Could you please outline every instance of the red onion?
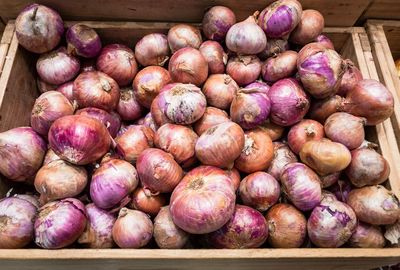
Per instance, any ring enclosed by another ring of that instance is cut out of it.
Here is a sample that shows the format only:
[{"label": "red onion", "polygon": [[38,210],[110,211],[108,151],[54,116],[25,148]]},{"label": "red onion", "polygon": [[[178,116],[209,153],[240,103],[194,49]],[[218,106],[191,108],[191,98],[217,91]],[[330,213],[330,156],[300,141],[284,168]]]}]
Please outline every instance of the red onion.
[{"label": "red onion", "polygon": [[133,192],[132,196],[131,207],[134,209],[139,210],[143,212],[152,216],[156,216],[159,212],[161,208],[162,207],[167,204],[167,200],[165,194],[152,195],[150,191],[141,187],[139,187]]},{"label": "red onion", "polygon": [[156,126],[157,125],[159,127],[167,123],[172,123],[172,121],[164,114],[164,110],[161,106],[160,102],[162,95],[158,95],[153,101],[151,105],[150,112],[152,118]]},{"label": "red onion", "polygon": [[332,192],[333,192],[338,200],[343,202],[347,202],[348,196],[352,189],[352,187],[350,183],[348,181],[342,180],[339,179],[339,180],[328,189]]},{"label": "red onion", "polygon": [[314,40],[314,42],[316,42],[324,46],[325,48],[335,50],[333,42],[326,36],[322,34],[318,35]]},{"label": "red onion", "polygon": [[301,18],[297,26],[290,35],[290,42],[301,45],[305,45],[309,43],[314,41],[322,32],[324,27],[324,17],[319,11],[311,9],[307,9],[302,12]]},{"label": "red onion", "polygon": [[111,139],[109,133],[105,126],[99,121],[89,117],[81,115],[74,115],[70,116],[65,116],[56,120],[50,128],[48,136],[50,148],[63,159],[77,165],[85,165],[95,161],[103,156],[110,149]]},{"label": "red onion", "polygon": [[40,207],[40,204],[38,199],[37,196],[33,195],[23,194],[16,194],[12,197],[22,199],[29,202],[34,205],[37,209]]},{"label": "red onion", "polygon": [[229,122],[230,120],[227,113],[224,111],[217,108],[211,107],[206,107],[205,113],[203,115],[194,125],[193,127],[195,132],[200,136],[201,135],[209,128],[224,122]]},{"label": "red onion", "polygon": [[214,41],[206,41],[201,44],[199,50],[207,62],[208,64],[209,73],[212,74],[221,74],[225,72],[225,66],[227,62],[228,58],[227,54],[225,53],[223,48],[218,42]]},{"label": "red onion", "polygon": [[169,209],[169,205],[161,208],[154,220],[154,238],[159,248],[164,249],[178,249],[183,248],[189,239],[189,234],[177,227],[173,222],[171,214]]},{"label": "red onion", "polygon": [[149,111],[148,115],[147,113],[143,120],[143,125],[150,128],[155,132],[157,131],[159,127],[158,126],[155,122],[153,118],[151,113]]},{"label": "red onion", "polygon": [[236,17],[233,11],[227,7],[223,6],[214,6],[207,10],[207,11],[204,15],[202,22],[202,29],[205,36],[208,39],[220,42],[224,41],[227,33],[230,28],[236,23]]},{"label": "red onion", "polygon": [[261,125],[259,127],[266,131],[270,137],[272,141],[275,141],[281,138],[285,130],[285,128],[281,126],[271,122],[268,118],[267,121],[266,121]]},{"label": "red onion", "polygon": [[229,50],[234,52],[240,55],[252,55],[257,54],[261,52],[265,49],[267,41],[266,37],[262,29],[257,25],[256,18],[258,14],[258,10],[254,15],[250,16],[245,20],[237,23],[232,26],[228,31],[226,35],[225,41],[227,46]]},{"label": "red onion", "polygon": [[110,113],[100,109],[92,107],[88,107],[77,111],[75,114],[77,115],[81,115],[89,117],[97,120],[104,124],[107,128],[110,134],[113,138],[117,135],[117,133],[120,128],[121,124],[121,120],[119,115],[114,112]]},{"label": "red onion", "polygon": [[142,125],[130,125],[124,133],[116,137],[117,149],[117,153],[127,161],[131,163],[135,163],[138,157],[144,150],[148,148],[153,147],[153,143],[154,131],[150,128],[146,126]]},{"label": "red onion", "polygon": [[244,88],[249,89],[253,88],[257,88],[263,92],[265,92],[267,95],[270,89],[270,86],[266,83],[260,80],[257,80],[245,86]]},{"label": "red onion", "polygon": [[150,66],[145,68],[138,72],[133,82],[133,91],[138,102],[143,106],[150,109],[151,104],[154,99],[160,92],[163,87],[171,82],[171,78],[169,72],[165,68],[157,66]]},{"label": "red onion", "polygon": [[232,169],[225,170],[225,172],[231,180],[232,183],[235,191],[238,190],[239,186],[240,186],[241,178],[239,171],[236,168],[232,168]]},{"label": "red onion", "polygon": [[247,206],[240,205],[236,205],[233,215],[229,221],[220,229],[207,235],[207,239],[213,247],[220,248],[236,249],[251,248],[255,248],[259,247],[267,240],[268,234],[268,227],[265,219],[261,213]]},{"label": "red onion", "polygon": [[261,66],[262,64],[258,57],[254,55],[245,55],[247,56],[238,55],[229,59],[226,69],[227,74],[231,76],[239,86],[244,86],[253,82],[260,76],[261,70]]},{"label": "red onion", "polygon": [[285,126],[290,126],[300,121],[304,116],[307,112],[310,106],[310,101],[307,95],[303,89],[300,85],[295,79],[289,78],[285,78],[275,83],[270,89],[268,93],[271,103],[271,121],[278,125]]},{"label": "red onion", "polygon": [[351,207],[344,203],[336,200],[322,200],[321,204],[314,208],[308,220],[307,227],[309,237],[313,244],[319,247],[330,248],[340,247],[350,239],[357,226],[357,220],[356,215]]},{"label": "red onion", "polygon": [[374,186],[368,186],[352,190],[348,197],[347,202],[354,210],[359,220],[373,225],[386,225],[395,223],[398,219],[400,214],[400,204],[398,199],[392,192],[388,190],[384,187],[380,185]]},{"label": "red onion", "polygon": [[269,229],[269,234],[268,241],[271,246],[275,248],[298,248],[302,245],[305,240],[307,232],[307,221],[303,214],[293,206],[289,204],[280,203],[273,206],[267,213],[266,218]]},{"label": "red onion", "polygon": [[191,25],[187,24],[177,24],[169,29],[167,38],[170,48],[173,54],[180,49],[187,47],[198,49],[201,45],[202,41],[201,33],[199,29]]},{"label": "red onion", "polygon": [[137,61],[143,66],[163,66],[168,59],[169,59],[170,51],[168,43],[167,36],[161,33],[153,33],[146,35],[137,42],[135,46],[135,56]]},{"label": "red onion", "polygon": [[132,121],[138,119],[142,115],[143,109],[140,104],[131,87],[126,87],[121,89],[120,90],[120,99],[117,106],[116,110],[123,120],[128,121]]},{"label": "red onion", "polygon": [[314,120],[304,119],[292,127],[290,129],[287,137],[289,146],[294,153],[299,154],[301,149],[306,142],[313,140],[319,140],[323,138],[325,134],[324,133],[324,126],[318,122]]},{"label": "red onion", "polygon": [[30,202],[24,199],[16,197],[8,197],[0,200],[0,249],[10,249],[23,248],[31,242],[33,238],[33,226],[37,213],[37,207]]},{"label": "red onion", "polygon": [[280,176],[282,171],[287,164],[294,163],[298,161],[297,157],[290,149],[286,144],[279,142],[275,142],[273,143],[274,149],[274,155],[269,167],[267,170],[267,172],[280,182]]},{"label": "red onion", "polygon": [[74,26],[69,27],[66,33],[66,37],[68,48],[69,53],[87,58],[91,58],[95,57],[100,53],[102,46],[100,38],[94,29],[86,25],[80,23],[72,25]]},{"label": "red onion", "polygon": [[36,100],[31,113],[31,125],[34,130],[41,135],[47,136],[50,127],[55,120],[64,116],[73,114],[75,109],[69,100],[62,94],[56,91],[48,91],[39,96]]},{"label": "red onion", "polygon": [[338,90],[337,95],[344,96],[346,96],[348,92],[352,90],[356,85],[359,81],[363,80],[363,77],[361,72],[350,59],[345,59],[347,60],[344,60],[346,67],[345,71],[343,75],[341,83]]},{"label": "red onion", "polygon": [[364,223],[360,222],[357,226],[355,231],[349,240],[348,243],[351,247],[364,248],[383,248],[385,245],[385,239],[381,230],[380,227],[371,225]]},{"label": "red onion", "polygon": [[318,176],[315,172],[305,165],[301,163],[291,163],[286,165],[282,171],[280,178],[282,185],[283,192],[287,195],[291,202],[299,209],[303,211],[307,211],[312,209],[317,206],[320,202],[322,197],[321,184]]},{"label": "red onion", "polygon": [[99,71],[94,71],[90,72],[86,72],[82,73],[75,79],[73,89],[74,93],[74,97],[77,101],[80,107],[96,107],[103,110],[110,111],[114,110],[117,106],[119,100],[120,94],[118,84],[111,77],[104,73]]},{"label": "red onion", "polygon": [[328,98],[319,100],[315,100],[311,104],[311,106],[308,114],[310,118],[324,124],[327,118],[334,113],[342,110],[343,106],[343,98],[337,95],[329,97]]},{"label": "red onion", "polygon": [[35,175],[35,174],[42,164],[45,153],[47,149],[46,143],[31,127],[19,127],[0,133],[0,173],[10,180],[19,181],[24,181]]},{"label": "red onion", "polygon": [[140,211],[134,210],[130,210],[126,208],[122,208],[119,213],[118,219],[116,221],[113,227],[112,232],[113,239],[120,248],[139,248],[144,246],[148,244],[152,237],[153,233],[153,225],[150,219],[147,215]]},{"label": "red onion", "polygon": [[196,156],[203,164],[215,166],[223,168],[231,168],[235,159],[239,157],[244,146],[245,140],[244,133],[240,126],[232,122],[225,122],[212,127],[202,134],[197,141],[195,148]]},{"label": "red onion", "polygon": [[326,188],[331,186],[335,184],[339,179],[341,172],[341,171],[326,175],[325,176],[321,176],[320,178],[322,186],[322,188]]},{"label": "red onion", "polygon": [[55,48],[59,43],[64,32],[64,28],[62,19],[56,11],[43,5],[40,5],[35,3],[24,8],[15,21],[16,34],[19,42],[24,48],[31,52],[38,53],[45,53]]},{"label": "red onion", "polygon": [[57,89],[58,87],[58,85],[55,85],[47,83],[38,77],[36,79],[36,83],[38,90],[39,88],[40,93],[44,93],[48,91],[52,91]]},{"label": "red onion", "polygon": [[229,75],[225,74],[214,74],[210,75],[204,84],[202,90],[207,100],[208,105],[213,106],[220,109],[228,109],[235,95],[239,88],[237,84]]},{"label": "red onion", "polygon": [[48,164],[53,161],[62,159],[51,149],[48,149],[44,158],[44,160],[42,166],[44,166]]},{"label": "red onion", "polygon": [[105,46],[102,50],[100,54],[97,59],[96,66],[98,70],[104,72],[112,78],[117,82],[119,86],[125,86],[131,83],[133,79],[138,71],[138,67],[136,62],[134,53],[131,49],[124,45],[118,44],[113,44]]},{"label": "red onion", "polygon": [[254,129],[245,132],[245,139],[244,146],[241,153],[234,163],[235,167],[239,170],[246,173],[253,173],[259,171],[266,170],[269,166],[273,158],[274,152],[274,148],[271,140],[266,131],[262,129]]},{"label": "red onion", "polygon": [[263,63],[262,68],[262,76],[264,80],[270,83],[273,83],[281,79],[292,76],[295,73],[296,69],[297,56],[297,52],[289,50],[269,58]]},{"label": "red onion", "polygon": [[38,74],[41,79],[47,83],[57,85],[62,84],[71,80],[75,78],[78,73],[80,69],[80,63],[78,59],[73,56],[67,54],[65,47],[61,47],[54,51],[41,55],[37,61],[36,65],[36,69]]},{"label": "red onion", "polygon": [[210,166],[200,166],[190,171],[175,188],[171,196],[170,203],[170,209],[173,221],[180,228],[190,233],[197,234],[203,234],[212,232],[222,227],[233,215],[235,207],[235,193],[230,179],[223,170]]},{"label": "red onion", "polygon": [[198,86],[202,85],[206,80],[208,76],[208,64],[206,60],[199,50],[190,47],[186,47],[179,50],[174,53],[170,59],[168,69],[170,74],[173,81],[183,83],[190,83],[194,84]]},{"label": "red onion", "polygon": [[138,178],[138,174],[134,166],[125,161],[117,159],[111,159],[103,163],[97,168],[92,176],[92,180],[90,184],[90,197],[96,206],[103,209],[109,209],[115,207],[133,191],[135,190],[138,185],[139,180]]},{"label": "red onion", "polygon": [[74,82],[72,81],[65,83],[57,87],[55,90],[63,94],[71,103],[75,105],[74,103],[75,103],[74,95],[73,90],[73,86]]},{"label": "red onion", "polygon": [[78,200],[73,198],[69,198],[60,201],[56,201],[48,203],[42,207],[34,224],[35,236],[35,243],[42,248],[51,249],[56,249],[66,247],[75,242],[84,231],[87,221],[87,215],[84,204]]}]

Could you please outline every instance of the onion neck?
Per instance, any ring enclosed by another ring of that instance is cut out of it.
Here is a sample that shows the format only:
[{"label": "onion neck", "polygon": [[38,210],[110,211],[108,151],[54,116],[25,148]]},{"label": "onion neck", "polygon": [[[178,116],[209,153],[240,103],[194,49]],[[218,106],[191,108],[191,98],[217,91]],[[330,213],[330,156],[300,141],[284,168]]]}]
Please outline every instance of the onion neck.
[{"label": "onion neck", "polygon": [[36,16],[39,8],[39,6],[36,6],[31,17],[31,20],[34,21],[36,20]]},{"label": "onion neck", "polygon": [[203,178],[197,178],[193,180],[192,180],[189,185],[188,188],[193,190],[197,190],[202,188],[204,184],[204,182]]}]

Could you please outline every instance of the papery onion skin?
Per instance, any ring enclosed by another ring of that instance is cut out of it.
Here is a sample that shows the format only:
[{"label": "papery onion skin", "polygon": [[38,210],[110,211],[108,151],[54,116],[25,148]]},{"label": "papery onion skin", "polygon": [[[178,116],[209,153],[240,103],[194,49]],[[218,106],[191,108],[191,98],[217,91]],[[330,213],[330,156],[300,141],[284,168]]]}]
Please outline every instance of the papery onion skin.
[{"label": "papery onion skin", "polygon": [[341,172],[340,170],[339,172],[337,172],[323,176],[320,176],[321,184],[322,184],[322,188],[326,188],[331,186],[335,184],[339,179]]},{"label": "papery onion skin", "polygon": [[40,93],[46,93],[44,92],[51,91],[55,90],[60,86],[47,83],[38,77],[36,79],[36,85]]},{"label": "papery onion skin", "polygon": [[95,161],[103,156],[110,149],[111,139],[109,133],[105,126],[99,121],[89,117],[80,115],[72,115],[70,116],[65,116],[56,120],[50,128],[48,136],[50,148],[59,156],[63,159],[77,165],[85,165]]},{"label": "papery onion skin", "polygon": [[170,49],[168,43],[167,36],[161,33],[152,33],[145,36],[138,41],[135,46],[135,56],[137,61],[143,66],[153,66],[151,65],[159,66],[163,66],[169,58],[170,53]]},{"label": "papery onion skin", "polygon": [[178,249],[183,248],[189,239],[189,234],[178,227],[173,223],[172,217],[168,206],[163,206],[160,210],[154,220],[154,238],[159,248],[164,249]]},{"label": "papery onion skin", "polygon": [[263,63],[262,68],[261,74],[264,80],[269,83],[273,83],[281,79],[292,76],[296,70],[297,57],[298,53],[294,51],[288,50],[269,58]]},{"label": "papery onion skin", "polygon": [[227,113],[224,111],[220,109],[212,107],[206,107],[206,109],[202,117],[194,124],[193,128],[196,133],[200,136],[201,135],[209,128],[224,122],[229,122],[230,120]]},{"label": "papery onion skin", "polygon": [[267,170],[268,173],[273,176],[276,180],[280,181],[280,176],[282,171],[286,165],[290,163],[294,163],[298,161],[297,157],[290,149],[287,144],[279,142],[273,142],[274,150],[274,155],[269,167]]},{"label": "papery onion skin", "polygon": [[83,244],[85,247],[98,249],[101,248],[111,248],[115,246],[115,244],[112,238],[112,229],[115,222],[117,218],[111,213],[107,212],[107,211],[97,207],[95,204],[91,203],[85,206],[88,218],[86,228],[82,235],[78,238],[78,243]]},{"label": "papery onion skin", "polygon": [[30,127],[19,127],[0,133],[0,173],[10,180],[17,181],[24,181],[34,176],[41,165],[47,149],[46,142]]},{"label": "papery onion skin", "polygon": [[155,132],[157,131],[159,127],[155,122],[152,116],[151,112],[147,113],[143,120],[143,125],[150,128],[151,129]]},{"label": "papery onion skin", "polygon": [[35,235],[35,243],[39,246],[46,249],[56,249],[66,247],[75,242],[84,231],[87,221],[87,214],[84,205],[78,199],[71,198],[61,200],[48,203],[39,209],[39,213],[34,225]]},{"label": "papery onion skin", "polygon": [[92,107],[88,107],[83,109],[78,110],[75,114],[78,115],[83,115],[97,120],[104,124],[107,128],[110,134],[113,138],[116,137],[117,133],[120,128],[121,124],[121,120],[119,115],[114,112],[109,113],[109,112],[96,108]]},{"label": "papery onion skin", "polygon": [[267,83],[260,80],[257,80],[249,84],[244,87],[246,89],[257,88],[261,91],[266,93],[267,94],[268,94],[270,87]]},{"label": "papery onion skin", "polygon": [[208,105],[221,109],[227,109],[229,108],[234,97],[239,88],[238,84],[232,78],[232,77],[226,74],[211,74],[205,82],[202,89],[203,92],[206,97]]},{"label": "papery onion skin", "polygon": [[150,111],[152,119],[153,119],[155,124],[159,127],[167,123],[173,123],[173,121],[168,118],[164,113],[164,111],[161,107],[160,101],[162,96],[160,95],[158,95],[153,101],[151,105]]},{"label": "papery onion skin", "polygon": [[200,52],[203,56],[207,62],[208,64],[209,73],[212,74],[223,74],[225,70],[225,66],[227,62],[228,58],[227,54],[225,53],[223,48],[218,42],[214,41],[206,41],[201,44],[201,45],[199,49]]},{"label": "papery onion skin", "polygon": [[325,24],[323,15],[319,11],[311,9],[306,9],[308,10],[303,10],[300,21],[296,28],[291,32],[289,40],[295,44],[304,45],[311,42],[317,38],[322,32]]},{"label": "papery onion skin", "polygon": [[268,228],[265,219],[261,213],[250,207],[242,205],[236,205],[233,215],[229,221],[220,229],[207,235],[207,239],[213,247],[220,248],[236,249],[251,248],[255,248],[259,247],[267,240],[268,234]]},{"label": "papery onion skin", "polygon": [[335,50],[333,42],[326,36],[322,34],[318,35],[314,40],[314,42],[316,42],[324,46],[325,48]]},{"label": "papery onion skin", "polygon": [[117,153],[127,161],[131,163],[135,163],[138,157],[145,149],[153,147],[154,141],[154,131],[150,128],[146,126],[142,125],[132,125],[127,128],[127,130],[116,138],[117,148]]},{"label": "papery onion skin", "polygon": [[261,72],[261,67],[262,63],[256,55],[238,55],[229,59],[227,64],[226,69],[227,74],[231,76],[239,86],[244,86],[253,82],[258,78]]},{"label": "papery onion skin", "polygon": [[40,208],[40,204],[38,199],[37,196],[33,195],[25,194],[15,194],[13,197],[17,198],[22,199],[31,203],[32,204],[38,209]]},{"label": "papery onion skin", "polygon": [[235,193],[231,181],[224,171],[218,168],[211,166],[200,166],[187,173],[186,175],[173,191],[170,201],[170,209],[173,221],[180,228],[190,233],[197,234],[203,234],[212,232],[220,228],[232,217],[235,207]]},{"label": "papery onion skin", "polygon": [[399,247],[400,235],[400,220],[395,223],[391,225],[385,226],[385,230],[384,237],[390,242],[390,246],[397,247]]},{"label": "papery onion skin", "polygon": [[40,5],[35,3],[24,8],[15,21],[17,38],[19,43],[26,49],[31,52],[38,53],[45,53],[55,48],[59,43],[64,32],[64,27],[62,19],[56,11],[43,5]]},{"label": "papery onion skin", "polygon": [[152,195],[150,191],[145,189],[141,187],[138,187],[132,194],[132,200],[130,204],[133,210],[134,209],[139,210],[143,212],[152,216],[156,216],[159,212],[161,208],[167,204],[167,199],[165,195],[165,194]]},{"label": "papery onion skin", "polygon": [[307,233],[307,221],[304,215],[298,210],[293,206],[289,204],[280,203],[271,207],[271,208],[267,213],[265,217],[269,228],[269,233],[268,242],[272,247],[277,248],[299,248],[304,243]]},{"label": "papery onion skin", "polygon": [[90,27],[80,23],[72,25],[74,26],[69,27],[66,33],[66,38],[68,45],[68,49],[69,53],[87,58],[91,58],[95,57],[100,53],[102,46],[100,38],[94,29]]},{"label": "papery onion skin", "polygon": [[42,166],[44,166],[48,164],[53,161],[62,159],[51,149],[48,149],[44,158],[44,160]]},{"label": "papery onion skin", "polygon": [[131,87],[120,88],[120,98],[117,106],[116,109],[122,120],[128,121],[132,121],[136,120],[141,117],[141,116],[143,112],[144,111],[142,107],[139,103],[137,98],[134,94],[134,92]]},{"label": "papery onion skin", "polygon": [[259,58],[264,61],[266,59],[274,56],[284,52],[287,50],[289,50],[289,44],[287,40],[288,39],[268,39],[267,42],[266,48],[260,53],[258,55]]},{"label": "papery onion skin", "polygon": [[62,93],[73,105],[75,101],[74,97],[73,88],[73,81],[69,81],[71,82],[67,82],[57,87],[55,90],[61,93]]},{"label": "papery onion skin", "polygon": [[337,182],[330,187],[329,188],[330,191],[333,192],[338,200],[343,202],[347,202],[347,200],[348,196],[352,189],[352,188],[351,184],[347,181],[339,179]]},{"label": "papery onion skin", "polygon": [[198,49],[202,42],[201,31],[197,28],[188,24],[177,24],[169,29],[167,38],[170,48],[173,54],[180,49],[187,47]]},{"label": "papery onion skin", "polygon": [[235,191],[237,191],[240,185],[241,180],[241,176],[239,172],[236,168],[232,168],[232,169],[225,170],[225,172],[231,180],[232,183]]},{"label": "papery onion skin", "polygon": [[197,141],[195,148],[196,156],[203,164],[210,165],[222,168],[231,168],[235,159],[239,157],[244,146],[245,138],[244,133],[240,126],[232,122],[225,122],[212,127],[202,134]]},{"label": "papery onion skin", "polygon": [[290,128],[287,138],[289,146],[294,153],[299,154],[301,149],[307,141],[318,140],[322,139],[325,135],[324,130],[324,126],[318,122],[314,120],[308,119],[303,119],[297,124]]},{"label": "papery onion skin", "polygon": [[205,13],[202,22],[202,28],[203,32],[207,39],[208,39],[220,42],[224,41],[227,33],[231,26],[236,23],[236,16],[232,10],[224,6],[213,6]]},{"label": "papery onion skin", "polygon": [[282,184],[283,191],[297,208],[303,211],[307,211],[312,209],[317,206],[320,202],[322,198],[321,184],[318,176],[315,172],[305,165],[301,163],[290,163],[284,167],[281,173],[280,179]]},{"label": "papery onion skin", "polygon": [[386,242],[380,227],[360,222],[359,222],[357,226],[355,231],[351,237],[348,242],[349,246],[359,248],[382,248],[385,246]]},{"label": "papery onion skin", "polygon": [[384,187],[380,185],[374,186],[368,186],[360,188],[354,189],[351,191],[348,197],[347,202],[354,210],[359,220],[373,225],[387,225],[395,223],[397,221],[400,214],[400,204],[398,199],[392,192],[388,190]]},{"label": "papery onion skin", "polygon": [[334,113],[341,111],[342,111],[343,107],[343,98],[337,95],[333,96],[332,96],[325,99],[314,100],[311,104],[311,105],[310,109],[308,113],[308,117],[321,123],[324,124],[327,118]]},{"label": "papery onion skin", "polygon": [[37,211],[37,207],[29,201],[16,197],[8,197],[0,200],[0,249],[10,249],[23,248],[31,242],[33,238],[33,226]]},{"label": "papery onion skin", "polygon": [[112,231],[112,235],[115,242],[120,248],[139,248],[145,246],[151,239],[153,235],[153,225],[150,219],[147,215],[140,211],[136,210],[130,210],[126,208],[122,208],[119,213],[119,215],[113,227]]},{"label": "papery onion skin", "polygon": [[341,83],[337,92],[337,95],[344,96],[346,96],[348,92],[352,90],[356,85],[359,81],[363,80],[363,76],[361,72],[350,59],[346,59],[345,62],[346,68],[344,73],[342,79]]},{"label": "papery onion skin", "polygon": [[272,121],[268,120],[261,125],[259,125],[259,128],[261,128],[267,132],[273,142],[281,138],[282,137],[285,130],[285,128],[281,126],[271,122]]}]

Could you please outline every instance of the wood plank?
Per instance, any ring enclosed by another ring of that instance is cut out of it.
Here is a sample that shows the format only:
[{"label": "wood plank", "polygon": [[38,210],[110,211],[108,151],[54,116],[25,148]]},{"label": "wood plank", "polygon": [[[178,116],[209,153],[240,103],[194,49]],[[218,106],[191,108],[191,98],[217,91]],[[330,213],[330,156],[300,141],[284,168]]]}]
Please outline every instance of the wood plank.
[{"label": "wood plank", "polygon": [[360,18],[358,22],[362,24],[363,23],[367,20],[370,19],[384,19],[399,20],[400,18],[400,8],[399,1],[397,0],[373,0],[369,6],[367,8],[364,13]]},{"label": "wood plank", "polygon": [[6,58],[11,41],[15,30],[15,26],[14,23],[10,23],[5,27],[0,43],[0,73],[1,75]]}]

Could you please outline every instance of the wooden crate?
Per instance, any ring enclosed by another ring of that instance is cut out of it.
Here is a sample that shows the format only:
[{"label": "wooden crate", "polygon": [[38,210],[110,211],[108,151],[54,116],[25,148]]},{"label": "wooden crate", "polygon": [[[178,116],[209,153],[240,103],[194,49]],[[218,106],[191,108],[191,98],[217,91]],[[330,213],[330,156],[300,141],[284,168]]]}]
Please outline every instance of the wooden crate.
[{"label": "wooden crate", "polygon": [[[49,250],[36,249],[0,250],[1,269],[19,270],[24,269],[38,270],[49,269],[61,269],[65,270],[78,269],[188,269],[194,270],[207,269],[287,269],[291,268],[312,270],[313,269],[369,269],[398,262],[400,257],[400,249],[354,249],[350,248],[332,249],[308,249],[255,249],[233,250],[172,250],[142,249],[138,250],[116,249],[105,250],[75,249]],[[35,57],[21,48],[18,44],[14,30],[14,24],[11,20],[7,26],[2,43],[7,44],[7,51],[0,80],[0,131],[28,124],[31,108],[38,93],[35,83],[35,73],[34,69]],[[371,51],[365,29],[358,28],[326,28],[325,32],[334,42],[336,47],[344,57],[352,59],[360,68],[365,77],[378,78],[374,65]],[[101,22],[83,22],[97,30],[105,43],[111,42],[122,42],[132,47],[135,42],[146,33],[155,32],[166,32],[172,24],[168,23]],[[374,128],[368,129],[369,138],[379,143],[381,151],[391,165],[390,185],[400,197],[400,170],[398,166],[400,159],[391,122],[387,121]],[[9,183],[0,180],[0,195],[4,196],[9,187]],[[74,22],[67,22],[68,26]]]},{"label": "wooden crate", "polygon": [[360,23],[364,23],[366,20],[371,19],[380,19],[395,20],[399,20],[400,18],[400,1],[398,0],[372,0],[362,15],[359,20]]}]

